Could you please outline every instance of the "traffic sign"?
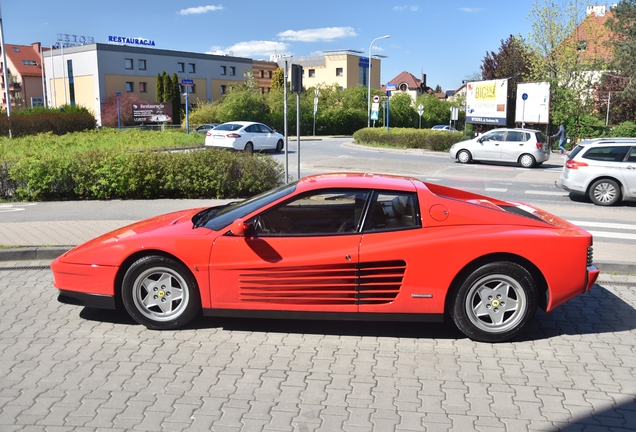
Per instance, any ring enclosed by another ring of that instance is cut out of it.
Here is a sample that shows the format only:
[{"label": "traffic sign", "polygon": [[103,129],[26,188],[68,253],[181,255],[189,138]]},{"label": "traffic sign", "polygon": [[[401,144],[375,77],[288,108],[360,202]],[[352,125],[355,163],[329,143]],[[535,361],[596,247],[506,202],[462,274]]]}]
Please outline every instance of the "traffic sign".
[{"label": "traffic sign", "polygon": [[375,103],[379,102],[380,99],[378,95],[374,95],[373,98],[373,102],[377,102]]},{"label": "traffic sign", "polygon": [[192,86],[194,85],[194,81],[189,79],[182,79],[181,84],[183,86]]}]

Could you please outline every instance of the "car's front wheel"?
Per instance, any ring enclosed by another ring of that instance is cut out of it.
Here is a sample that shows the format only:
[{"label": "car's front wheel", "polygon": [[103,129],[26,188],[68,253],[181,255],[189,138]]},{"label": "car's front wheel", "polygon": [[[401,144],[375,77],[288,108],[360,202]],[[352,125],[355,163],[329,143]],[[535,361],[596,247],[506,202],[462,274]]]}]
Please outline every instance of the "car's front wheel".
[{"label": "car's front wheel", "polygon": [[150,329],[161,330],[179,328],[191,321],[201,309],[199,290],[196,280],[184,265],[168,257],[150,255],[141,258],[132,264],[124,276],[122,287],[122,301],[127,311],[134,320]]},{"label": "car's front wheel", "polygon": [[532,155],[528,154],[523,154],[519,159],[519,161],[522,167],[527,168],[531,168],[536,165],[536,161],[535,159]]},{"label": "car's front wheel", "polygon": [[498,342],[510,339],[522,332],[532,320],[536,312],[538,289],[534,280],[529,272],[523,267],[515,263],[503,261],[490,263],[482,266],[474,271],[462,282],[451,301],[450,310],[453,321],[462,332],[473,340],[488,342]]},{"label": "car's front wheel", "polygon": [[459,162],[463,164],[467,164],[471,162],[472,160],[472,156],[469,151],[465,150],[461,150],[457,155],[457,158]]},{"label": "car's front wheel", "polygon": [[591,186],[589,192],[589,196],[594,204],[602,206],[610,206],[618,203],[621,199],[621,190],[619,185],[616,181],[609,179],[601,179],[594,182]]}]

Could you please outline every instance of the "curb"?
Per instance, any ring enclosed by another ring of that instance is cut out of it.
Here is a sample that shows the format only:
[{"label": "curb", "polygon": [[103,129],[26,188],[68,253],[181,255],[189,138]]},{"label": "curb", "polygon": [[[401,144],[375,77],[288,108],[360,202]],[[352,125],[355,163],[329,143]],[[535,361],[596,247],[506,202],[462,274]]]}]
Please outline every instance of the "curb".
[{"label": "curb", "polygon": [[[0,262],[5,261],[49,260],[53,260],[70,250],[76,246],[59,246],[55,247],[31,247],[4,249],[0,249]],[[636,263],[624,262],[596,261],[593,263],[601,270],[601,274],[605,273],[609,274],[636,275]]]}]

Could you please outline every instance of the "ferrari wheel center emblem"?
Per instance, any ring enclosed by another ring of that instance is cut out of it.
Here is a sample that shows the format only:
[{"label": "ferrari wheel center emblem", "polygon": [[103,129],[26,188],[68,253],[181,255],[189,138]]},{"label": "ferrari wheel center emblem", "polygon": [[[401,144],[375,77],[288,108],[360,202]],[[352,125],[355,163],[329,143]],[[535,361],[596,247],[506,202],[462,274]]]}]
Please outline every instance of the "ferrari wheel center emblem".
[{"label": "ferrari wheel center emblem", "polygon": [[157,291],[159,292],[157,293],[160,298],[166,297],[165,296],[165,291],[163,290],[159,290],[161,291]]},{"label": "ferrari wheel center emblem", "polygon": [[500,303],[500,301],[496,299],[492,300],[492,303],[491,303],[493,307],[499,307]]}]

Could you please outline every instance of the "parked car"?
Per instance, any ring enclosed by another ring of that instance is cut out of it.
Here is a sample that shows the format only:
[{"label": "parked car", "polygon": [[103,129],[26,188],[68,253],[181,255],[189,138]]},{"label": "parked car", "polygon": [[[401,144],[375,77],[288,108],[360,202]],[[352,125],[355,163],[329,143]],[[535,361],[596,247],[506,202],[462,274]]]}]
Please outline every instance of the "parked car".
[{"label": "parked car", "polygon": [[622,199],[627,200],[636,199],[636,138],[608,138],[580,142],[570,153],[561,173],[560,180],[562,188],[575,194],[583,194],[588,196],[595,205],[608,206],[619,203]]},{"label": "parked car", "polygon": [[207,132],[213,129],[220,124],[218,123],[211,123],[207,124],[202,124],[198,126],[194,129],[194,132],[202,134],[207,134]]},{"label": "parked car", "polygon": [[547,138],[541,131],[529,129],[516,129],[498,128],[485,133],[473,139],[459,142],[451,146],[450,157],[464,164],[474,161],[489,161],[518,163],[525,168],[535,167],[549,160],[551,152]]},{"label": "parked car", "polygon": [[[345,319],[421,322],[440,321],[449,315],[461,331],[474,340],[493,342],[511,339],[527,328],[539,306],[548,312],[570,299],[591,289],[600,271],[592,263],[592,235],[571,223],[527,204],[508,202],[411,178],[357,173],[316,174],[240,202],[202,209],[185,210],[142,221],[105,234],[75,248],[56,259],[51,266],[60,302],[89,307],[115,309],[123,306],[133,319],[151,329],[174,329],[184,326],[202,311],[204,316]],[[559,251],[558,259],[548,251]]]},{"label": "parked car", "polygon": [[206,134],[205,146],[238,150],[244,150],[250,154],[254,151],[269,150],[274,150],[279,153],[284,147],[284,136],[278,133],[264,124],[255,122],[236,121],[221,124],[210,131]]},{"label": "parked car", "polygon": [[432,130],[450,132],[458,132],[456,129],[448,125],[436,125],[431,128]]}]

